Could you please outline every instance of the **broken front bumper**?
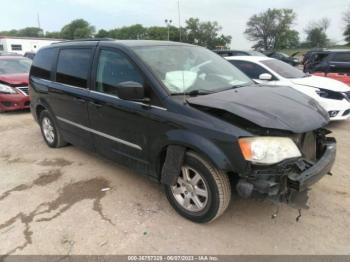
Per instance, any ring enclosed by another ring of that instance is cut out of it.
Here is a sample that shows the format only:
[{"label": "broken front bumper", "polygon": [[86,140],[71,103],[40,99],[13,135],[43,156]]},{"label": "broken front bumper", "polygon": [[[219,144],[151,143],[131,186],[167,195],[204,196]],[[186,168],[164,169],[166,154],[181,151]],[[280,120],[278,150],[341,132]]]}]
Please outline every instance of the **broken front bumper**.
[{"label": "broken front bumper", "polygon": [[332,167],[335,161],[336,153],[336,144],[335,142],[329,143],[325,145],[325,150],[321,158],[313,165],[304,171],[300,174],[296,173],[292,173],[288,175],[288,187],[296,190],[300,192],[305,190],[318,181],[325,175],[330,173]]},{"label": "broken front bumper", "polygon": [[328,139],[322,146],[323,148],[321,156],[314,162],[302,158],[290,161],[271,167],[259,168],[255,168],[249,176],[241,178],[237,184],[236,188],[240,196],[245,197],[249,197],[254,193],[264,194],[275,199],[283,200],[290,199],[290,195],[295,193],[304,191],[314,184],[327,174],[330,174],[331,169],[335,161],[336,153],[336,143],[334,139]]}]

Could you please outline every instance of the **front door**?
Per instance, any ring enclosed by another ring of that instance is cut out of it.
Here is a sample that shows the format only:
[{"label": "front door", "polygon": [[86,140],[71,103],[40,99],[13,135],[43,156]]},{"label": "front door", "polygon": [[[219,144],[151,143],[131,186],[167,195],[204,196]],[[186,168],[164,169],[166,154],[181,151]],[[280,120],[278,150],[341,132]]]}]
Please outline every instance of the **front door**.
[{"label": "front door", "polygon": [[118,98],[117,85],[122,82],[129,81],[137,82],[147,86],[144,76],[125,54],[116,49],[101,48],[95,61],[95,91],[92,91],[91,97],[91,101],[88,106],[91,127],[93,130],[96,150],[107,157],[141,172],[145,174],[149,174],[148,143],[148,134],[153,131],[149,129],[157,122],[152,117],[152,111],[161,110],[142,103],[124,100]]}]

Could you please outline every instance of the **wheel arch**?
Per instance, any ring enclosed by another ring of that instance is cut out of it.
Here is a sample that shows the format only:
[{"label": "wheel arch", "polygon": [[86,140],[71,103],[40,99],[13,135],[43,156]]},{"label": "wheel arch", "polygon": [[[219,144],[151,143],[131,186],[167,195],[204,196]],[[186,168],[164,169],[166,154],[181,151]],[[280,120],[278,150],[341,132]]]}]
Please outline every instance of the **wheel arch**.
[{"label": "wheel arch", "polygon": [[175,130],[177,131],[172,131],[167,134],[168,139],[162,143],[154,143],[157,145],[152,147],[150,152],[157,152],[151,157],[154,159],[155,169],[160,182],[162,174],[162,169],[166,159],[167,151],[170,146],[178,146],[182,147],[187,151],[192,151],[198,154],[204,158],[212,164],[216,168],[224,171],[229,172],[233,170],[232,164],[222,150],[210,140],[197,134],[190,132],[186,130]]}]

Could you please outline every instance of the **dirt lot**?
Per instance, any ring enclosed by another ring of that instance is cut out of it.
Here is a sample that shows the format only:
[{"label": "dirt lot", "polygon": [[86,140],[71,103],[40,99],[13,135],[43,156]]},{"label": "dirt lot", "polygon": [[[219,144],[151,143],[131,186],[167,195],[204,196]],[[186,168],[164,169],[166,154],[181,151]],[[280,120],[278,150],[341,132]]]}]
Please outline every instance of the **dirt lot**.
[{"label": "dirt lot", "polygon": [[38,127],[28,112],[0,114],[0,254],[181,254],[350,254],[350,180],[348,171],[350,166],[350,122],[335,123],[330,126],[338,141],[338,155],[333,177],[327,176],[316,185],[310,193],[310,209],[303,211],[300,221],[296,222],[297,210],[281,205],[277,218],[271,219],[276,207],[271,202],[254,200],[242,200],[234,196],[228,210],[221,218],[210,224],[200,225],[189,222],[175,213],[166,200],[161,186],[118,165],[72,146],[59,149],[49,149],[43,141]]}]

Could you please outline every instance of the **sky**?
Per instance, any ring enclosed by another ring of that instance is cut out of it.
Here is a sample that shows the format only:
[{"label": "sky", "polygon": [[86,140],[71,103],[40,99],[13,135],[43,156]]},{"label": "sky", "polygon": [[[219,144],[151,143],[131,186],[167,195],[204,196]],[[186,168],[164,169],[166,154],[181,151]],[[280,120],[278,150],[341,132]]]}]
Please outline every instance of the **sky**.
[{"label": "sky", "polygon": [[47,0],[0,0],[0,5],[2,10],[0,18],[0,31],[23,28],[29,26],[38,26],[37,14],[39,14],[41,27],[46,31],[58,31],[73,19],[83,18],[98,29],[109,29],[138,23],[147,26],[157,25],[164,26],[164,19],[172,19],[175,26],[179,25],[178,12],[178,1],[180,5],[180,19],[183,26],[185,20],[191,17],[196,17],[204,21],[217,21],[222,27],[222,33],[232,36],[231,48],[248,49],[254,44],[247,40],[243,33],[249,18],[253,15],[264,11],[268,8],[292,8],[298,16],[292,29],[299,30],[302,41],[305,37],[303,30],[309,22],[325,17],[330,18],[331,23],[327,32],[330,39],[339,43],[344,43],[342,33],[344,26],[341,19],[342,13],[350,7],[350,0],[319,0],[315,1],[307,0],[208,0]]}]

